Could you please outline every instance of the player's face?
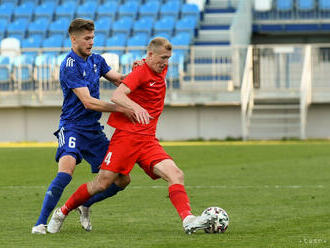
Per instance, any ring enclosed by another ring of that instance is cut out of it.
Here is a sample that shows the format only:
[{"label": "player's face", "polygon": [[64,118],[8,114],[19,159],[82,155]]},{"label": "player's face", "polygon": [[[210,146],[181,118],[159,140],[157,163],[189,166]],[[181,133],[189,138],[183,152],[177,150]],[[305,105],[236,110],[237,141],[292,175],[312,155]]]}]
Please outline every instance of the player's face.
[{"label": "player's face", "polygon": [[150,65],[153,70],[157,73],[161,73],[168,64],[168,62],[172,54],[172,51],[167,50],[165,47],[162,47],[158,49],[150,54],[149,53],[150,59]]},{"label": "player's face", "polygon": [[94,41],[94,31],[83,30],[82,32],[78,33],[73,35],[72,40],[73,44],[73,48],[76,53],[83,58],[86,58],[91,55]]}]

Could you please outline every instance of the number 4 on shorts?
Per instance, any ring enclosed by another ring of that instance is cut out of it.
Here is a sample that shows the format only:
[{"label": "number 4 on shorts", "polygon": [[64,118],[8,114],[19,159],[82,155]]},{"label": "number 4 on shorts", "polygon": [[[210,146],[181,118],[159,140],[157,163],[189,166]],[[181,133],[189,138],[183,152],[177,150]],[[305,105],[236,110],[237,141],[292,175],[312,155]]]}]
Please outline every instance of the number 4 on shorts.
[{"label": "number 4 on shorts", "polygon": [[104,161],[108,166],[111,160],[112,152],[108,152],[104,160]]}]

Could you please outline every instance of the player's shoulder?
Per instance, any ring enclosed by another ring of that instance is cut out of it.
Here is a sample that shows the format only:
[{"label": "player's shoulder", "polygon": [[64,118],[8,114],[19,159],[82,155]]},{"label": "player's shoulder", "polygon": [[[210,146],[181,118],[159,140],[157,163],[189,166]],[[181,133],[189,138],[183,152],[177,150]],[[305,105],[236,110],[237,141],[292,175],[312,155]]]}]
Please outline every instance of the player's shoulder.
[{"label": "player's shoulder", "polygon": [[145,73],[148,71],[146,63],[139,65],[133,68],[132,72],[130,73],[143,74],[141,75],[146,75]]},{"label": "player's shoulder", "polygon": [[61,66],[64,70],[65,67],[67,69],[75,67],[77,63],[76,59],[75,59],[73,54],[71,53],[73,52],[71,52],[67,54],[61,64]]}]

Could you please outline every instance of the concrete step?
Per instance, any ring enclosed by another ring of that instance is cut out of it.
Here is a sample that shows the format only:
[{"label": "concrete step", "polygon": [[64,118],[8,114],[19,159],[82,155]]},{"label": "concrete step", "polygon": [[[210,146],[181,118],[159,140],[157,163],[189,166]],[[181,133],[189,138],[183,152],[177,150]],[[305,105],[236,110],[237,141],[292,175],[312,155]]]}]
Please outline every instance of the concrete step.
[{"label": "concrete step", "polygon": [[231,25],[234,15],[233,13],[224,13],[220,14],[216,13],[207,13],[206,15],[205,13],[202,23],[202,25]]},{"label": "concrete step", "polygon": [[206,75],[211,74],[209,75],[222,74],[231,74],[231,67],[232,67],[230,63],[226,64],[222,63],[224,64],[200,64],[194,63],[196,64],[188,64],[187,67],[187,74],[189,74],[193,72],[196,74],[194,75]]},{"label": "concrete step", "polygon": [[263,123],[257,122],[259,123],[251,123],[249,129],[250,131],[255,130],[261,130],[259,131],[266,130],[285,129],[289,129],[300,130],[300,123],[272,123],[266,122],[268,123]]},{"label": "concrete step", "polygon": [[274,114],[276,113],[268,114],[261,114],[253,113],[251,117],[252,120],[257,120],[255,119],[264,120],[268,120],[272,121],[277,120],[287,120],[291,119],[295,120],[296,119],[300,121],[300,114]]},{"label": "concrete step", "polygon": [[230,34],[229,30],[199,30],[197,39],[195,40],[198,42],[229,42],[230,40]]},{"label": "concrete step", "polygon": [[181,84],[181,89],[184,90],[199,90],[201,91],[206,90],[204,91],[211,90],[216,90],[229,91],[233,91],[234,89],[233,85],[231,80],[218,80],[214,81],[208,80],[199,80],[197,81],[183,81]]},{"label": "concrete step", "polygon": [[298,110],[300,109],[300,105],[296,104],[272,104],[264,105],[260,104],[258,105],[254,105],[253,110]]},{"label": "concrete step", "polygon": [[210,45],[206,46],[194,46],[191,48],[191,52],[194,56],[196,58],[201,59],[205,58],[205,59],[209,60],[213,58],[231,58],[232,54],[232,48],[229,46],[220,46],[220,47],[216,45]]}]

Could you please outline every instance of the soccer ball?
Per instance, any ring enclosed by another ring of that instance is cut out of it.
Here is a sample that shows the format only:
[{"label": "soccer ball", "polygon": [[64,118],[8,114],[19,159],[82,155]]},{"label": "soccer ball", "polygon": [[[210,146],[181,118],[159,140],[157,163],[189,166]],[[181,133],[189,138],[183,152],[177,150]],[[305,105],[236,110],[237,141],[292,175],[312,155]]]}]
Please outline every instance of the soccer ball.
[{"label": "soccer ball", "polygon": [[214,215],[215,214],[217,218],[214,224],[208,228],[206,228],[203,230],[207,233],[221,233],[225,232],[228,227],[229,223],[229,217],[225,210],[219,207],[209,207],[203,211],[202,215],[206,215],[206,214],[210,215]]}]

